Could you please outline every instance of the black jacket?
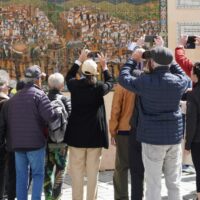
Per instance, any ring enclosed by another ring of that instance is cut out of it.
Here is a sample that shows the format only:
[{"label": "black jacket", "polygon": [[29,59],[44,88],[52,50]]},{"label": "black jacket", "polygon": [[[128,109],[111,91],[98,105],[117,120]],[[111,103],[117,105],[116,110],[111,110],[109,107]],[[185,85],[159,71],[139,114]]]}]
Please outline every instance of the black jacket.
[{"label": "black jacket", "polygon": [[67,129],[66,139],[69,146],[84,148],[98,148],[103,147],[108,148],[108,134],[105,108],[103,96],[107,94],[112,89],[113,85],[113,80],[110,74],[107,70],[103,72],[104,76],[105,82],[101,82],[99,81],[94,85],[89,84],[84,77],[79,80],[78,81],[75,77],[80,65],[74,64],[67,74],[66,79],[67,84],[68,88],[71,93],[72,112],[69,119],[69,123]]},{"label": "black jacket", "polygon": [[193,89],[187,96],[187,103],[186,122],[186,140],[185,149],[190,150],[191,148],[192,143],[200,143],[200,82],[196,84]]},{"label": "black jacket", "polygon": [[[50,100],[51,101],[56,100],[58,96],[58,95],[62,95],[62,96],[61,100],[64,105],[67,112],[70,117],[71,111],[71,102],[70,98],[67,97],[62,94],[62,93],[55,89],[51,89],[53,90],[49,90],[48,96]],[[51,143],[55,143],[49,139],[51,138],[48,138],[48,142]],[[64,142],[66,142],[65,139]]]},{"label": "black jacket", "polygon": [[5,147],[7,131],[6,121],[5,119],[7,115],[4,110],[6,109],[4,108],[6,103],[8,100],[9,99],[7,95],[7,98],[5,94],[5,96],[2,96],[0,93],[0,148],[4,148]]}]

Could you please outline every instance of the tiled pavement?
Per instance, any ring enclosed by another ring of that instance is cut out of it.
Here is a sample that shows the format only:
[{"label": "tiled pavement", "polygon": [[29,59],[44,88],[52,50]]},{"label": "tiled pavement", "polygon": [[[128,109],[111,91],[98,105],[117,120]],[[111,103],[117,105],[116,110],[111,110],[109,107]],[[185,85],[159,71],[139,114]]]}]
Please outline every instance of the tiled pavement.
[{"label": "tiled pavement", "polygon": [[[112,181],[113,171],[103,171],[105,172],[100,172],[100,175],[98,185],[98,196],[97,200],[113,200],[113,186]],[[194,196],[195,190],[195,174],[193,174],[183,173],[181,185],[181,189],[183,197],[183,200],[190,200],[194,199],[195,195]],[[63,191],[62,200],[71,200],[71,193],[70,178],[67,174],[63,188]],[[164,181],[164,179],[162,179],[162,200],[167,200],[167,193]],[[130,183],[129,186],[130,188]]]},{"label": "tiled pavement", "polygon": [[[98,196],[97,200],[113,200],[113,186],[112,181],[113,171],[107,171],[103,172],[100,172],[100,174],[98,186]],[[195,174],[191,174],[183,173],[181,186],[183,198],[184,200],[188,199],[192,199],[194,198],[195,184]],[[68,175],[65,180],[64,191],[62,199],[63,200],[71,199],[71,193],[70,178]],[[167,191],[165,185],[164,179],[162,179],[162,194],[163,200],[167,200]],[[130,180],[129,182],[129,188],[130,186]],[[130,187],[129,190],[130,192]]]}]

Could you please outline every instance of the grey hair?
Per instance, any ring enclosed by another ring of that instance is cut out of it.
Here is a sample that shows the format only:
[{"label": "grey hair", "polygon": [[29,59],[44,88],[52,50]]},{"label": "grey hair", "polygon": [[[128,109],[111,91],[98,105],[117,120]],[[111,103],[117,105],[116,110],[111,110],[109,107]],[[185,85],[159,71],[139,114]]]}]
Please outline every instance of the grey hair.
[{"label": "grey hair", "polygon": [[24,81],[25,84],[32,83],[33,84],[39,79],[35,78],[31,78],[25,77],[23,81]]},{"label": "grey hair", "polygon": [[56,89],[60,90],[64,83],[64,76],[60,73],[53,73],[55,74],[51,74],[48,79],[48,84],[51,89]]},{"label": "grey hair", "polygon": [[13,79],[12,78],[9,82],[9,87],[14,88],[16,88],[17,81]]},{"label": "grey hair", "polygon": [[4,89],[5,85],[7,85],[9,81],[9,74],[4,70],[0,70],[0,90]]}]

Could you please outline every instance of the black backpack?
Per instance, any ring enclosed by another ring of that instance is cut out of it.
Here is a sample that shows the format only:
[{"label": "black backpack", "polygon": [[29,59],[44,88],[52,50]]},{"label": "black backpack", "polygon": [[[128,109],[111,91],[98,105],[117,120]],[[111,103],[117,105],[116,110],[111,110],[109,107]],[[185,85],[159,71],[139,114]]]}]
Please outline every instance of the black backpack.
[{"label": "black backpack", "polygon": [[68,116],[69,116],[61,99],[62,97],[62,95],[58,95],[56,99],[52,101],[51,100],[51,104],[56,113],[59,115],[59,118],[54,121],[50,123],[49,124],[49,136],[52,141],[56,143],[61,143],[64,139],[65,134],[68,122]]}]

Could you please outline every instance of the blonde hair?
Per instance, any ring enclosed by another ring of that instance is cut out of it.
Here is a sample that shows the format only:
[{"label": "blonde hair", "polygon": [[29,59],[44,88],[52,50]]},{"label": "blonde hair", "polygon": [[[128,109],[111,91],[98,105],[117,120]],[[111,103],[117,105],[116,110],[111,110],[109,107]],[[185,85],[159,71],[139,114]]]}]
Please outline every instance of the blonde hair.
[{"label": "blonde hair", "polygon": [[51,90],[52,89],[56,89],[60,90],[64,83],[64,76],[60,73],[53,73],[55,74],[51,74],[48,79],[48,84]]}]

